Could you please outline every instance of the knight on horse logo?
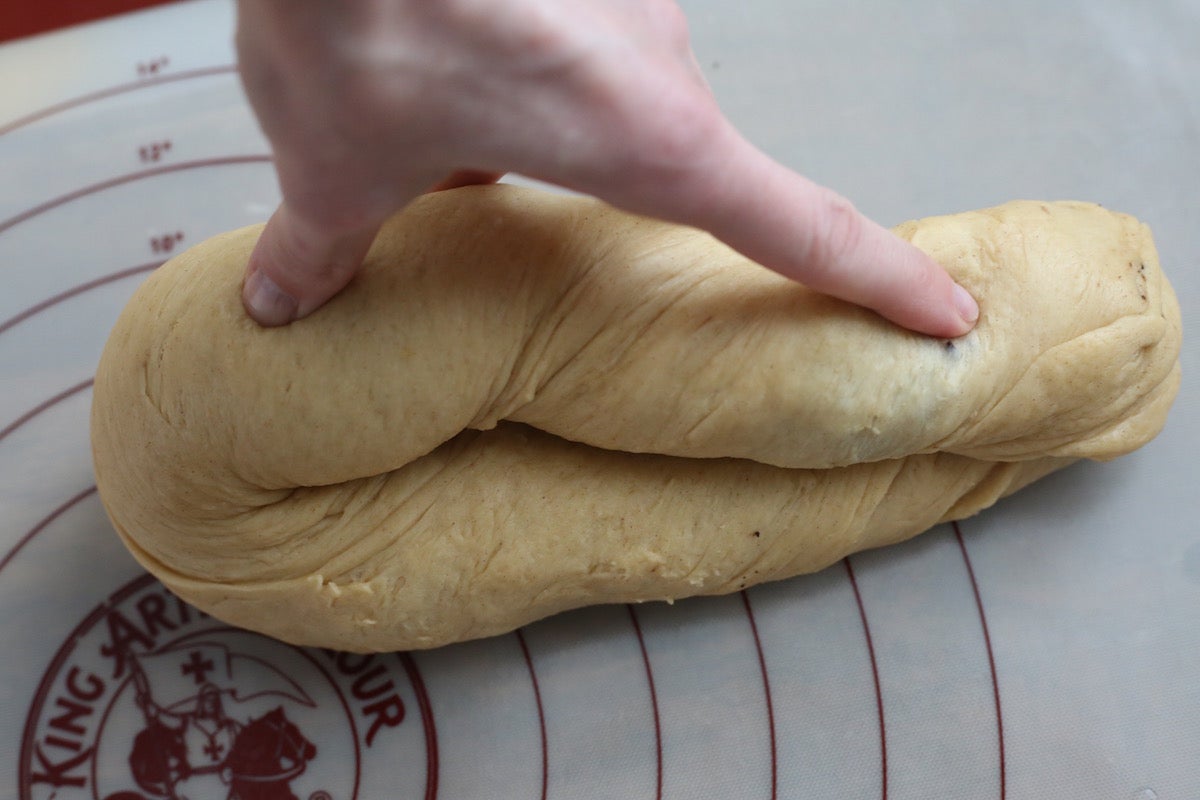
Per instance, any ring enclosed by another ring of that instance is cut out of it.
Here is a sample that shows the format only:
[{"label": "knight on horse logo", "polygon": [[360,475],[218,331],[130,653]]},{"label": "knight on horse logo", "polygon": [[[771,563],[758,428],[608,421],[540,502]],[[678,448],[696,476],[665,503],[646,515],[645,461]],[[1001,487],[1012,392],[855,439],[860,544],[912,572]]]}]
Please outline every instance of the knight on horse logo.
[{"label": "knight on horse logo", "polygon": [[[295,796],[287,786],[292,779],[301,775],[316,754],[316,748],[288,719],[282,704],[260,717],[240,722],[225,711],[223,696],[239,701],[270,695],[309,707],[316,705],[303,689],[270,665],[230,651],[224,645],[210,642],[193,642],[132,658],[137,704],[147,724],[135,737],[128,762],[138,787],[154,797],[187,800],[206,798],[225,800],[292,800]],[[247,681],[246,671],[254,674],[254,695],[239,694],[239,681]]]},{"label": "knight on horse logo", "polygon": [[[388,796],[433,797],[436,792],[436,745],[428,700],[414,661],[405,655],[353,654],[299,647],[225,625],[180,601],[149,575],[142,575],[99,604],[66,637],[41,678],[25,721],[18,773],[19,800],[348,800],[377,795],[385,785]],[[406,711],[412,703],[422,712],[414,716]],[[364,772],[367,757],[376,767]]]}]

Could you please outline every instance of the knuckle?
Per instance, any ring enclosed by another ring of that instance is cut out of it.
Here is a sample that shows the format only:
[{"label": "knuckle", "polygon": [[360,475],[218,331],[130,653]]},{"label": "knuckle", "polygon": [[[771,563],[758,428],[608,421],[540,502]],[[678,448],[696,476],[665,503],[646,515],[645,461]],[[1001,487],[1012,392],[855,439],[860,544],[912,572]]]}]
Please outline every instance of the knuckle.
[{"label": "knuckle", "polygon": [[552,4],[525,2],[509,10],[517,13],[498,14],[494,0],[440,0],[436,3],[418,4],[443,9],[437,12],[441,19],[440,29],[452,32],[460,47],[470,47],[479,54],[508,59],[523,66],[549,64],[577,55],[584,39],[577,28],[569,24],[570,16],[562,13]]},{"label": "knuckle", "polygon": [[656,179],[674,180],[693,174],[705,165],[719,140],[723,120],[712,104],[688,92],[689,96],[674,96],[643,116],[630,120],[629,124],[634,130],[627,140],[635,148],[632,154],[638,168]]},{"label": "knuckle", "polygon": [[606,159],[609,190],[617,201],[636,210],[645,210],[664,205],[678,209],[702,201],[699,192],[705,182],[710,182],[715,168],[712,162],[720,147],[716,138],[720,134],[714,116],[688,109],[675,109],[631,118],[627,116],[618,124],[616,136],[609,139],[617,149]]}]

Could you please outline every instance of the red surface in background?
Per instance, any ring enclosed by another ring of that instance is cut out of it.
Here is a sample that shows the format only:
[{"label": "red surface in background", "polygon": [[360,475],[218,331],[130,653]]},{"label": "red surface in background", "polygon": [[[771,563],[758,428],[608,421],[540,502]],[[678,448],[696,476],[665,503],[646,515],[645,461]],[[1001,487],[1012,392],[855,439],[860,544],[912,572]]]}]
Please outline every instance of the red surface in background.
[{"label": "red surface in background", "polygon": [[165,4],[171,0],[4,0],[0,5],[0,42],[27,36],[144,8]]}]

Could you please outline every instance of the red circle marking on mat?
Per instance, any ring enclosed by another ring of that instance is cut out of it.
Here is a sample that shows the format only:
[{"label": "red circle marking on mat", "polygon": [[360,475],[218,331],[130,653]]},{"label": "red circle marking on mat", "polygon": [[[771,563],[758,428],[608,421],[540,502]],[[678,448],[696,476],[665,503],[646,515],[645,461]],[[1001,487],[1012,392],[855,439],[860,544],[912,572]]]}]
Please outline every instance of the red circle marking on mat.
[{"label": "red circle marking on mat", "polygon": [[269,155],[243,155],[212,158],[177,163],[122,175],[84,187],[52,199],[0,222],[0,234],[21,223],[52,209],[82,197],[127,183],[164,174],[208,167],[256,163],[269,163],[274,159]]},{"label": "red circle marking on mat", "polygon": [[850,558],[843,558],[843,564],[853,590],[866,642],[873,679],[879,724],[881,764],[881,800],[887,800],[888,788],[887,741],[884,708],[878,666],[867,616]]},{"label": "red circle marking on mat", "polygon": [[514,633],[517,639],[526,665],[533,689],[538,719],[540,734],[541,764],[541,789],[540,796],[541,800],[546,800],[547,796],[548,774],[548,745],[544,709],[537,677],[528,646],[522,631],[518,629]]},{"label": "red circle marking on mat", "polygon": [[62,401],[87,388],[93,384],[93,379],[88,379],[49,398],[23,414],[0,431],[0,443],[13,432],[31,419]]},{"label": "red circle marking on mat", "polygon": [[413,657],[407,651],[396,654],[400,659],[414,691],[426,736],[426,790],[424,800],[436,800],[439,777],[439,758],[436,729],[430,702],[425,684]]},{"label": "red circle marking on mat", "polygon": [[85,94],[44,108],[26,115],[0,126],[0,136],[27,125],[72,108],[120,94],[168,83],[221,74],[235,74],[237,70],[236,65],[223,65],[211,67],[194,69],[136,81]]},{"label": "red circle marking on mat", "polygon": [[633,605],[627,604],[627,610],[639,644],[648,684],[652,707],[655,737],[656,769],[656,800],[662,800],[663,792],[663,753],[660,715],[654,678],[653,673],[642,630]]},{"label": "red circle marking on mat", "polygon": [[59,506],[21,537],[18,541],[0,561],[0,573],[22,548],[34,537],[60,516],[71,508],[97,491],[97,487],[93,485],[78,493]]},{"label": "red circle marking on mat", "polygon": [[754,640],[762,680],[767,713],[770,750],[771,791],[770,796],[771,800],[777,800],[778,784],[777,745],[774,712],[769,679],[762,645],[753,611],[748,594],[744,589],[740,594]]},{"label": "red circle marking on mat", "polygon": [[0,323],[0,335],[18,324],[59,303],[103,285],[138,274],[151,271],[162,265],[164,261],[156,261],[122,270],[102,276],[78,285],[43,300]]},{"label": "red circle marking on mat", "polygon": [[983,635],[992,684],[997,733],[998,752],[999,796],[1000,800],[1006,800],[1006,763],[1004,729],[998,680],[993,648],[979,587],[958,521],[952,521],[952,525],[970,581]]}]

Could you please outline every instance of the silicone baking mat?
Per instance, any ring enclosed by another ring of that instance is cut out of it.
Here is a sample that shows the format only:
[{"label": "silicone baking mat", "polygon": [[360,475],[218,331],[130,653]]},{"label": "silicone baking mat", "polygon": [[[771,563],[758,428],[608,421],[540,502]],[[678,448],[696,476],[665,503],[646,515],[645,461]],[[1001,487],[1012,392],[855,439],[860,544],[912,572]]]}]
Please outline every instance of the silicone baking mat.
[{"label": "silicone baking mat", "polygon": [[[1200,797],[1200,593],[1198,347],[1185,331],[1184,386],[1163,435],[1140,452],[1112,463],[1076,465],[958,526],[940,527],[904,545],[850,557],[821,573],[720,598],[579,610],[491,640],[426,652],[356,656],[293,647],[229,628],[175,601],[128,557],[109,528],[93,488],[88,441],[89,382],[106,333],[136,284],[170,254],[222,230],[265,219],[279,199],[267,147],[244,103],[233,64],[231,2],[199,0],[0,45],[0,769],[0,796],[42,800],[170,798],[771,798],[1084,798],[1194,800]],[[1016,197],[1089,199],[1150,221],[1188,321],[1200,311],[1200,12],[1194,2],[801,3],[686,1],[699,60],[724,108],[749,137],[777,158],[842,191],[882,222],[989,205]]]}]

